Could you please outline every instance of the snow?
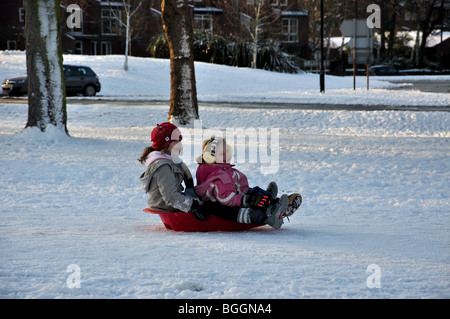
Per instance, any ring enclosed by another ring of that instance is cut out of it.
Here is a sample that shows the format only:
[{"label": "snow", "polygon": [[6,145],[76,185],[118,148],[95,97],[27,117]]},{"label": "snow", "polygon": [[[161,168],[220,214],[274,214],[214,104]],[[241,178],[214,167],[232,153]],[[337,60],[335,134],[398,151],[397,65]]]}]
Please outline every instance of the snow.
[{"label": "snow", "polygon": [[[146,200],[138,178],[144,169],[136,160],[148,144],[152,126],[168,119],[169,61],[130,57],[130,71],[121,70],[122,56],[65,56],[65,63],[89,64],[100,76],[102,92],[91,105],[70,97],[67,109],[69,137],[59,130],[50,128],[43,134],[37,129],[23,129],[27,119],[27,104],[18,99],[16,103],[0,103],[0,256],[0,297],[5,298],[149,298],[217,299],[236,298],[450,298],[450,184],[449,156],[450,116],[448,112],[378,111],[344,111],[244,108],[214,105],[200,107],[202,128],[221,130],[242,128],[267,129],[269,137],[278,129],[278,139],[267,138],[267,144],[279,154],[278,168],[268,174],[262,174],[260,162],[239,162],[237,167],[247,175],[251,185],[265,186],[272,180],[277,182],[281,193],[301,192],[304,200],[301,208],[279,231],[266,226],[242,232],[185,233],[166,230],[157,216],[142,213]],[[366,93],[364,80],[359,82],[360,89],[352,91],[352,78],[327,77],[328,89],[325,94],[318,93],[318,76],[308,74],[292,75],[198,63],[196,67],[197,87],[202,101],[283,102],[306,99],[312,103],[347,103],[357,98],[361,104],[384,103],[449,106],[449,94],[394,91],[382,89],[388,82],[372,81],[375,88]],[[5,78],[25,72],[24,54],[3,51],[0,55],[0,76]],[[184,160],[194,174],[195,168],[195,128],[183,128]]]},{"label": "snow", "polygon": [[[435,46],[440,44],[445,41],[450,37],[450,32],[443,32],[442,35],[442,40],[441,37],[441,32],[437,30],[435,30],[427,37],[426,42],[426,46],[427,48],[431,48]],[[408,47],[412,48],[416,45],[417,31],[399,31],[398,33],[398,37],[403,37],[408,39],[407,44]],[[421,41],[422,37],[422,33],[419,32],[419,41]]]},{"label": "snow", "polygon": [[[366,76],[360,76],[356,77],[356,90],[353,90],[353,77],[326,76],[325,83],[326,94],[319,92],[319,75],[306,73],[300,74],[285,74],[247,68],[240,68],[196,62],[195,67],[198,102],[243,102],[311,104],[345,104],[384,105],[401,106],[405,105],[418,106],[449,106],[450,98],[447,94],[426,93],[415,91],[406,91],[388,90],[384,88],[400,86],[399,82],[395,84],[386,81],[406,81],[410,79],[417,80],[417,76],[375,77],[370,78],[370,90],[366,90]],[[102,90],[98,95],[98,99],[106,100],[141,100],[168,101],[170,96],[170,61],[165,59],[135,58],[129,64],[129,71],[125,71],[119,66],[123,64],[124,56],[112,55],[105,60],[105,56],[94,56],[64,55],[64,63],[73,64],[89,65],[98,75],[102,84]],[[0,51],[0,80],[26,73],[25,55],[19,51]],[[418,79],[450,80],[450,76],[423,76]]]}]

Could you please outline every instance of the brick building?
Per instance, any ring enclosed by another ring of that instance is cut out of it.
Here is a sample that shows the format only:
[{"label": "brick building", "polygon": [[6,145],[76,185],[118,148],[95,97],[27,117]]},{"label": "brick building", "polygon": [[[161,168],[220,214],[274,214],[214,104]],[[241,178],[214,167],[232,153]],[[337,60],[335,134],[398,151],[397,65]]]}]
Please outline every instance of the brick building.
[{"label": "brick building", "polygon": [[[125,15],[123,2],[118,0],[114,1],[88,0],[61,0],[60,12],[61,16],[62,44],[64,53],[93,55],[124,54],[125,32],[117,19],[124,21]],[[189,0],[195,31],[201,31],[250,41],[251,37],[245,30],[245,24],[254,17],[243,12],[244,6],[252,5],[254,0]],[[266,33],[262,39],[280,45],[287,51],[293,54],[302,55],[307,51],[309,31],[308,12],[300,8],[297,0],[268,0],[266,4],[274,14],[270,18],[278,21],[271,28],[278,28],[276,32]],[[148,56],[146,49],[151,38],[163,32],[161,18],[161,0],[143,0],[138,12],[134,15],[132,23],[134,28],[130,50],[130,55],[141,56]],[[24,36],[25,18],[25,9],[22,0],[0,1],[0,50],[25,50]],[[81,9],[80,20],[80,27],[69,28],[67,22],[73,12],[68,5],[76,5]]]}]

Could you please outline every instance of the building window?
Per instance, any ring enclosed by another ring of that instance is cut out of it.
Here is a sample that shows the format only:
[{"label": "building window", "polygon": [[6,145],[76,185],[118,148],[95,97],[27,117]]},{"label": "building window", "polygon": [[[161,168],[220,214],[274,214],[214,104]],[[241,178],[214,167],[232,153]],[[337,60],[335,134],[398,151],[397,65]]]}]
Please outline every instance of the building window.
[{"label": "building window", "polygon": [[90,42],[91,50],[91,55],[97,55],[97,41],[92,41]]},{"label": "building window", "polygon": [[209,32],[213,33],[212,26],[212,16],[207,14],[195,14],[194,19],[194,28],[199,31]]},{"label": "building window", "polygon": [[405,21],[415,21],[417,17],[415,13],[408,11],[406,11],[405,14]]},{"label": "building window", "polygon": [[101,54],[103,55],[107,55],[112,54],[112,47],[111,42],[107,41],[102,41],[101,44]]},{"label": "building window", "polygon": [[23,8],[19,8],[19,22],[25,22],[25,9]]},{"label": "building window", "polygon": [[288,0],[271,0],[271,5],[274,6],[287,6],[288,4]]},{"label": "building window", "polygon": [[81,41],[75,41],[75,52],[73,53],[78,54],[83,54],[83,42]]},{"label": "building window", "polygon": [[14,40],[7,40],[7,50],[16,50],[16,41]]},{"label": "building window", "polygon": [[283,42],[290,43],[297,43],[298,41],[298,20],[293,18],[284,18],[286,19],[282,19],[282,30]]},{"label": "building window", "polygon": [[102,9],[101,12],[101,22],[102,34],[107,35],[119,35],[121,30],[120,27],[121,12],[120,10],[112,9]]},{"label": "building window", "polygon": [[[270,5],[273,6],[287,6],[288,4],[288,0],[270,0]],[[246,4],[249,5],[254,6],[260,4],[264,4],[264,0],[246,0]]]}]

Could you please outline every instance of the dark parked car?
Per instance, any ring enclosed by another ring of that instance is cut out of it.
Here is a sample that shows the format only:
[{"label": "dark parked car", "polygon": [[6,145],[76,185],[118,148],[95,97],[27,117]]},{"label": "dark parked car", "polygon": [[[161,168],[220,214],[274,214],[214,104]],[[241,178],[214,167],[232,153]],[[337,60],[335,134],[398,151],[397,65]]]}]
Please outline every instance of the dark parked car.
[{"label": "dark parked car", "polygon": [[377,65],[369,68],[369,75],[380,76],[400,75],[403,75],[403,73],[399,72],[395,67],[387,65]]},{"label": "dark parked car", "polygon": [[[63,65],[66,89],[66,94],[69,95],[83,94],[85,96],[95,96],[101,89],[101,85],[98,77],[90,67],[85,66],[67,65]],[[18,96],[27,94],[27,74],[22,76],[14,77],[6,79],[2,85],[2,93],[12,96]]]}]

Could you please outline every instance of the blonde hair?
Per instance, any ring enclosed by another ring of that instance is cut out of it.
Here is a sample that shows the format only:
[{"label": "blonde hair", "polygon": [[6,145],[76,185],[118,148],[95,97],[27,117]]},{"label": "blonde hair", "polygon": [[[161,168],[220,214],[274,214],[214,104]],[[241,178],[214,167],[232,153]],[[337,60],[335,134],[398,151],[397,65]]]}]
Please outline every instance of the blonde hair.
[{"label": "blonde hair", "polygon": [[210,137],[212,138],[203,141],[202,146],[202,150],[204,151],[208,145],[212,143],[215,139],[215,136]]},{"label": "blonde hair", "polygon": [[215,136],[210,136],[212,137],[208,139],[203,141],[202,146],[202,155],[196,158],[197,163],[202,164],[211,164],[216,162],[215,158],[215,154],[211,154],[211,150],[213,142],[216,141],[216,148],[218,144],[223,146],[231,155],[232,151],[232,147],[230,145],[226,144],[226,139],[221,137],[216,138]]}]

